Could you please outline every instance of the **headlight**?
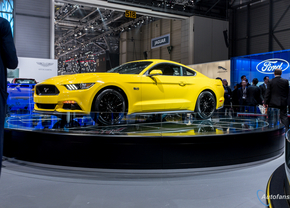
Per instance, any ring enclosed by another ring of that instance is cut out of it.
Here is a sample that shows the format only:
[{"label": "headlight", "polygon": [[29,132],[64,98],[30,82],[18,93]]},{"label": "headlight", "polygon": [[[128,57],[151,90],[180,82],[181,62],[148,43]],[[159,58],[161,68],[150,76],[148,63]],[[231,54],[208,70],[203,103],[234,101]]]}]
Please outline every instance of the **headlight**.
[{"label": "headlight", "polygon": [[82,90],[87,89],[93,86],[95,84],[93,83],[81,83],[79,84],[66,84],[65,87],[69,90]]}]

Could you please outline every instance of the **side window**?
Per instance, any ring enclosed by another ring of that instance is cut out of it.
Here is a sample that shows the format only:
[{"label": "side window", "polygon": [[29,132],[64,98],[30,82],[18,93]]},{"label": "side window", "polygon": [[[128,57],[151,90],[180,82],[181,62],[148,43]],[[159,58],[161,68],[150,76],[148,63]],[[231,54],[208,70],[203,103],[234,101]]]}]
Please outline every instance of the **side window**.
[{"label": "side window", "polygon": [[147,73],[149,73],[153,70],[157,69],[162,71],[163,75],[168,76],[181,76],[181,69],[180,67],[176,65],[166,64],[159,64],[157,65],[150,69],[151,70]]},{"label": "side window", "polygon": [[183,68],[183,76],[195,76],[196,74],[197,73],[193,71],[184,67]]}]

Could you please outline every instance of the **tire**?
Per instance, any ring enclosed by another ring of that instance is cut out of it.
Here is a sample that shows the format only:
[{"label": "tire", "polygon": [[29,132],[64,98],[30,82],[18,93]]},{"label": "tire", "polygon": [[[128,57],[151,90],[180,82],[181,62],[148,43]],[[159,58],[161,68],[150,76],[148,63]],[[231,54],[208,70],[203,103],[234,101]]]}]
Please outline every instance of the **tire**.
[{"label": "tire", "polygon": [[91,114],[92,117],[95,122],[102,125],[112,125],[119,124],[124,116],[127,110],[126,105],[126,101],[123,95],[119,92],[113,89],[106,89],[99,94],[98,94],[93,103],[93,111]]},{"label": "tire", "polygon": [[199,117],[203,119],[207,119],[211,117],[214,112],[216,108],[216,104],[215,97],[210,91],[203,91],[198,97],[195,109],[195,111],[198,115]]}]

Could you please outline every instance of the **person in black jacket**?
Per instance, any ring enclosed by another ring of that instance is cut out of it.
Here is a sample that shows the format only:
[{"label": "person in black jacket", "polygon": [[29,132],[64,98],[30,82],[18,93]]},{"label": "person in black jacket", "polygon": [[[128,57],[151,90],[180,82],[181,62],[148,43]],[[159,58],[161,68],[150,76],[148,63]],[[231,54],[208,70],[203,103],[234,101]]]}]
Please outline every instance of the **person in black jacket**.
[{"label": "person in black jacket", "polygon": [[6,101],[8,96],[7,89],[7,68],[11,69],[15,69],[17,67],[18,63],[18,59],[16,54],[16,50],[14,44],[12,36],[11,28],[9,22],[5,19],[0,17],[0,173],[1,171],[2,160],[3,150],[3,146],[4,128],[4,124],[6,113]]},{"label": "person in black jacket", "polygon": [[[248,106],[253,106],[254,110],[255,114],[256,112],[256,107],[258,104],[262,104],[262,101],[261,92],[259,88],[259,87],[256,86],[258,82],[259,82],[257,78],[254,78],[252,82],[254,84],[250,86],[249,85],[247,92],[246,102]],[[253,111],[253,109],[250,110]]]},{"label": "person in black jacket", "polygon": [[269,78],[270,77],[266,76],[264,78],[264,83],[259,86],[261,92],[262,102],[264,103],[265,92],[266,92],[268,81],[269,83]]},{"label": "person in black jacket", "polygon": [[247,93],[248,89],[248,84],[244,79],[241,83],[242,87],[238,88],[238,99],[240,107],[240,111],[242,112],[246,110],[245,107],[247,104],[247,102],[246,102],[248,91]]},{"label": "person in black jacket", "polygon": [[228,83],[226,79],[223,79],[222,81],[224,89],[224,96],[225,102],[224,100],[224,105],[230,106],[231,104],[232,91],[231,90],[229,86],[228,87]]},{"label": "person in black jacket", "polygon": [[222,81],[224,89],[224,106],[221,110],[221,112],[222,116],[229,115],[231,114],[229,112],[231,108],[231,102],[232,92],[229,86],[228,87],[228,83],[226,79],[223,79]]},{"label": "person in black jacket", "polygon": [[285,127],[287,131],[289,127],[289,123],[287,115],[287,102],[289,90],[289,85],[288,80],[284,79],[281,77],[282,73],[282,69],[275,69],[274,73],[275,77],[275,78],[271,79],[268,84],[264,99],[264,107],[271,107],[280,109],[280,117],[281,121],[285,126]]},{"label": "person in black jacket", "polygon": [[237,83],[239,89],[240,88],[242,87],[242,82],[245,81],[247,82],[247,87],[251,84],[249,83],[248,82],[248,78],[247,80],[246,75],[242,75],[241,77],[241,81],[238,85]]}]

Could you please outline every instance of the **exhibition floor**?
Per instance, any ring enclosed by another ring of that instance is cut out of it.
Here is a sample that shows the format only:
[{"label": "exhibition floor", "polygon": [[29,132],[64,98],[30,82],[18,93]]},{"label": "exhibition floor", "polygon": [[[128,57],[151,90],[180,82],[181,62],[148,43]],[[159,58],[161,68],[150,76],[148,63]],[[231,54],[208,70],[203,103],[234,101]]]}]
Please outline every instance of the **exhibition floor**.
[{"label": "exhibition floor", "polygon": [[261,190],[265,191],[268,180],[275,169],[285,162],[284,155],[277,158],[243,165],[227,166],[220,168],[183,169],[175,170],[117,170],[73,168],[62,168],[58,166],[36,165],[32,163],[22,163],[10,161],[4,161],[0,183],[0,208],[20,208],[24,207],[35,208],[66,207],[70,208],[79,207],[106,208],[126,208],[130,207],[135,208],[148,207],[152,208],[171,207],[185,208],[189,207],[208,208],[231,208],[240,207],[255,208],[264,207],[257,197],[257,190]]}]

